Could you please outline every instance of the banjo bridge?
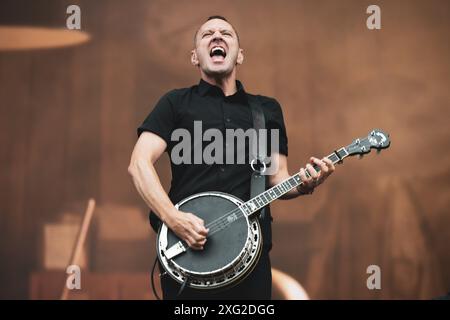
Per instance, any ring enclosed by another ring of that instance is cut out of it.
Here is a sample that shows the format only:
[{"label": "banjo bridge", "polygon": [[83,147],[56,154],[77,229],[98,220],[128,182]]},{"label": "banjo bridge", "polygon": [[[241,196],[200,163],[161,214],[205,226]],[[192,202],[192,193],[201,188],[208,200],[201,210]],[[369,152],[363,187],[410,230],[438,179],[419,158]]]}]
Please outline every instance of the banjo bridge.
[{"label": "banjo bridge", "polygon": [[164,255],[167,259],[171,259],[176,256],[187,251],[185,247],[181,241],[180,241],[178,242],[170,247],[170,248],[164,251]]}]

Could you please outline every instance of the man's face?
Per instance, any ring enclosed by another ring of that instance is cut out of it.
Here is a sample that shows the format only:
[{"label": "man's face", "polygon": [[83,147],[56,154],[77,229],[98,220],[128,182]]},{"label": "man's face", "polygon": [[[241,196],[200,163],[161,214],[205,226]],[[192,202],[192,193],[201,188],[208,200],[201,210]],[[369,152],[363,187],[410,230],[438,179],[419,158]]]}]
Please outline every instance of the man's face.
[{"label": "man's face", "polygon": [[243,59],[242,49],[239,48],[238,38],[236,33],[228,22],[220,19],[213,19],[208,21],[200,27],[195,40],[196,47],[192,52],[192,57],[191,59],[193,64],[199,66],[202,71],[209,76],[216,76],[227,75],[231,73],[237,64],[241,64]]}]

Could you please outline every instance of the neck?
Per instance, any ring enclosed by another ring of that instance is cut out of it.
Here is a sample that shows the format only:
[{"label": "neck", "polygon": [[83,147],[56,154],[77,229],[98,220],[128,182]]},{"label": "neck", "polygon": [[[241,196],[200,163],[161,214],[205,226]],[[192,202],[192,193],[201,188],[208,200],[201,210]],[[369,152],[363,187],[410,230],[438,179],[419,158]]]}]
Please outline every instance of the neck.
[{"label": "neck", "polygon": [[225,96],[229,96],[234,94],[237,90],[236,83],[236,69],[232,69],[234,70],[229,74],[224,76],[225,75],[208,75],[202,71],[201,73],[201,77],[204,81],[209,83],[210,84],[218,87],[221,88]]},{"label": "neck", "polygon": [[[268,204],[282,196],[303,183],[298,172],[285,180],[262,193],[251,199],[239,207],[243,210],[247,216],[251,215]],[[334,163],[332,164],[340,163],[349,154],[345,147],[335,151],[326,157]],[[316,165],[312,165],[316,171],[320,171],[320,167]],[[310,175],[306,170],[306,175],[309,179]]]}]

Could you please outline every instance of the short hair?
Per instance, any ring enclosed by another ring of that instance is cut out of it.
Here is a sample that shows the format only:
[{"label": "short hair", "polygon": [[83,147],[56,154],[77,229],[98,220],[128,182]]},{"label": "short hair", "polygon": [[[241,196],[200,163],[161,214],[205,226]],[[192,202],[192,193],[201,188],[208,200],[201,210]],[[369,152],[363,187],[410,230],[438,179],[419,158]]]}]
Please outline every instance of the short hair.
[{"label": "short hair", "polygon": [[224,17],[219,15],[214,15],[209,17],[208,17],[206,21],[204,22],[210,21],[208,20],[218,19],[223,20],[227,22],[229,21]]},{"label": "short hair", "polygon": [[[232,24],[224,17],[220,15],[212,15],[207,18],[204,23],[205,23],[210,20],[217,19],[219,19],[225,21],[230,24],[233,30],[236,34],[238,42],[239,43],[240,41],[239,36],[236,30]],[[198,28],[194,35],[194,46],[196,46],[196,40],[198,33],[199,29]]]}]

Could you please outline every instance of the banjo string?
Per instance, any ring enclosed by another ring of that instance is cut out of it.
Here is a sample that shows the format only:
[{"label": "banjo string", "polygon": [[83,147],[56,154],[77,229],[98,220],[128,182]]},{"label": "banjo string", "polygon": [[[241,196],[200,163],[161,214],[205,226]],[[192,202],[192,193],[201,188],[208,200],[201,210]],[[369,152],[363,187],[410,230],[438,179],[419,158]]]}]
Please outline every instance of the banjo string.
[{"label": "banjo string", "polygon": [[[230,224],[238,219],[246,215],[245,214],[239,207],[236,208],[226,213],[222,216],[212,221],[205,226],[210,229],[210,232],[212,230],[216,227],[222,225],[226,226],[228,221],[228,224]],[[240,212],[243,214],[230,221],[229,219],[227,218],[238,212]]]},{"label": "banjo string", "polygon": [[[235,213],[242,212],[244,217],[245,216],[246,216],[245,210],[241,209],[242,206],[254,199],[250,199],[250,200],[246,202],[234,209],[229,212],[226,213],[222,216],[217,218],[206,225],[205,227],[210,229],[210,230],[218,225],[223,224],[231,223],[243,216],[240,216],[236,219],[229,221],[228,218],[229,217]],[[298,186],[298,185],[295,186],[290,188],[281,194],[280,195],[280,196],[288,192],[294,188]],[[301,180],[299,185],[303,184],[303,180],[302,182]],[[262,207],[257,210],[264,208]]]},{"label": "banjo string", "polygon": [[[247,216],[247,215],[243,209],[241,209],[246,203],[252,200],[251,198],[250,200],[238,206],[234,209],[217,218],[206,225],[205,227],[209,229],[210,233],[209,231],[207,238],[218,232],[224,229],[225,229],[233,223],[242,218]],[[242,214],[232,219],[227,219],[234,214],[239,212],[242,213]],[[292,189],[295,187],[293,187],[281,194],[280,196],[288,192]],[[300,184],[304,183],[301,180]],[[257,210],[264,208],[262,207]]]},{"label": "banjo string", "polygon": [[[228,222],[228,224],[223,223],[222,227],[217,227],[218,223],[217,222],[216,227],[212,227],[214,228],[209,230],[212,231],[208,233],[208,237],[210,237],[218,232],[219,232],[225,229],[231,225],[233,223],[245,217],[245,215],[240,215],[238,218],[230,222]],[[186,249],[187,250],[192,250],[192,248],[188,246]],[[227,215],[225,215],[221,217],[222,219],[223,218]],[[221,219],[219,218],[215,220]],[[233,211],[236,210],[235,208]]]}]

